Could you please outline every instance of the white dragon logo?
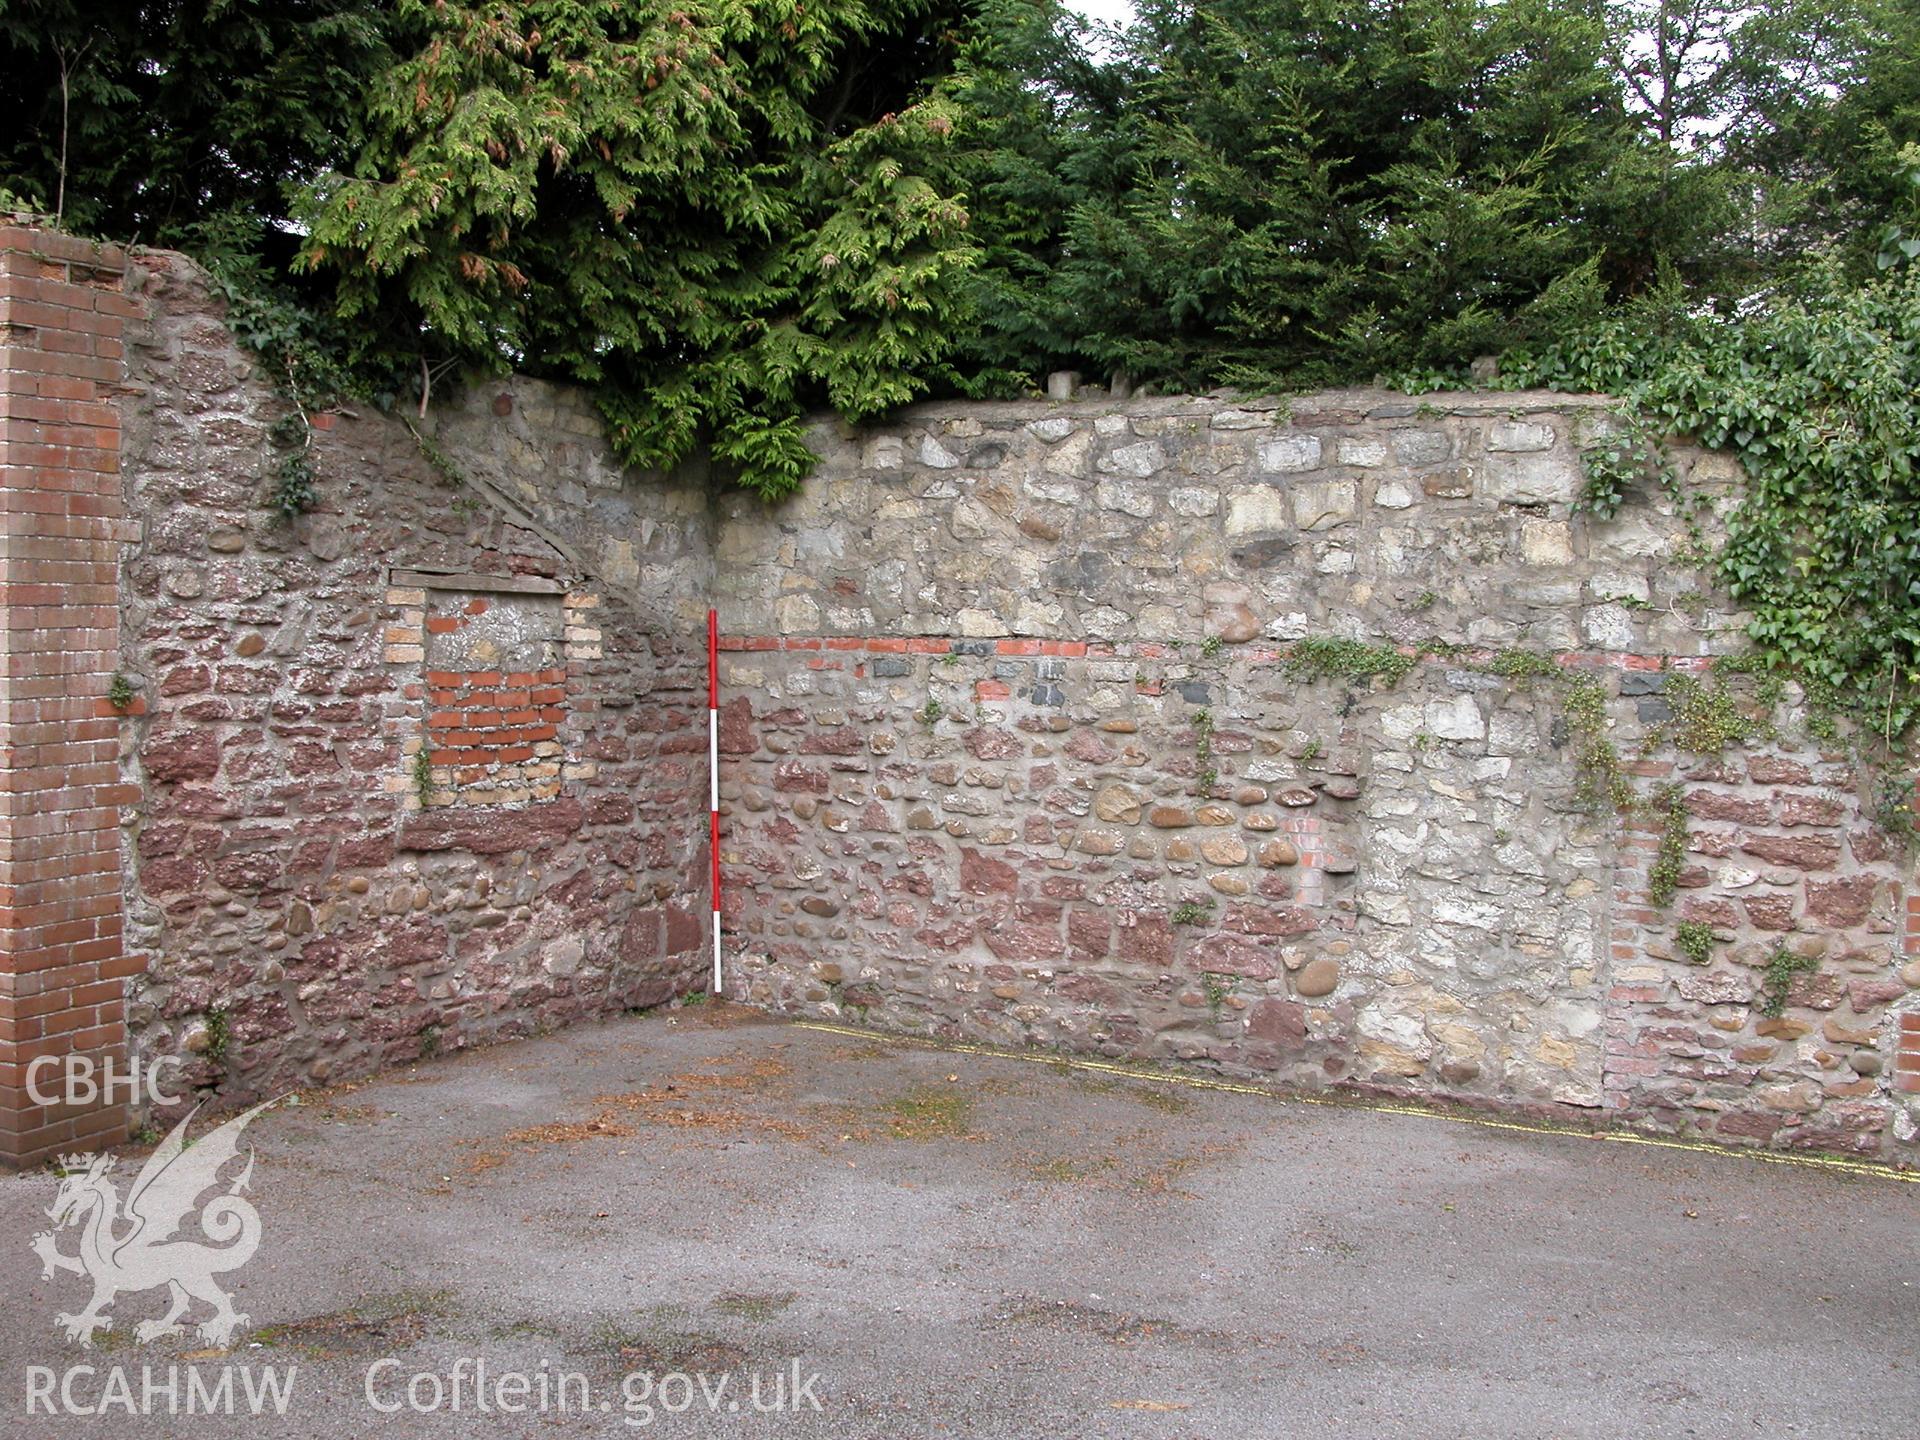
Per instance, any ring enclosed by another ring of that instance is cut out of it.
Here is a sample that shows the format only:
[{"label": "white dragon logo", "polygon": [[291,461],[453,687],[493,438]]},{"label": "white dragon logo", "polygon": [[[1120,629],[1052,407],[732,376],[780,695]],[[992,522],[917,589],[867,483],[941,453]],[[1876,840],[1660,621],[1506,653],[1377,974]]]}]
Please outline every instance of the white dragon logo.
[{"label": "white dragon logo", "polygon": [[56,1325],[69,1339],[90,1348],[95,1331],[111,1330],[113,1321],[102,1312],[120,1292],[138,1292],[166,1285],[172,1299],[166,1315],[136,1325],[136,1340],[144,1342],[185,1332],[180,1320],[196,1299],[214,1307],[216,1313],[197,1327],[202,1338],[224,1348],[249,1322],[213,1277],[243,1266],[256,1251],[261,1232],[259,1214],[241,1195],[250,1180],[254,1157],[249,1149],[244,1170],[198,1211],[199,1228],[211,1245],[175,1235],[194,1213],[201,1194],[220,1183],[219,1170],[238,1155],[240,1135],[252,1119],[277,1101],[269,1101],[248,1110],[190,1144],[185,1133],[199,1106],[182,1119],[144,1164],[134,1180],[122,1214],[118,1189],[108,1178],[115,1164],[112,1154],[63,1157],[61,1186],[47,1214],[57,1227],[83,1227],[77,1256],[61,1254],[53,1231],[42,1232],[31,1241],[46,1280],[63,1271],[91,1277],[92,1298],[82,1313],[56,1315]]}]

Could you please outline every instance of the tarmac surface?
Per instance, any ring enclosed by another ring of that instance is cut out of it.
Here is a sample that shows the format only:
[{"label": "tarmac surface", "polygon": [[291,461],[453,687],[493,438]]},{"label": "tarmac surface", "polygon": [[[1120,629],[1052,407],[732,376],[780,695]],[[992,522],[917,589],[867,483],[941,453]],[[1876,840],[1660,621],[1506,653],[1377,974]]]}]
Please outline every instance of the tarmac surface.
[{"label": "tarmac surface", "polygon": [[[168,1309],[165,1289],[121,1293],[90,1350],[65,1339],[54,1318],[87,1306],[88,1278],[67,1269],[43,1280],[32,1239],[51,1229],[61,1255],[76,1255],[82,1230],[48,1219],[60,1179],[50,1170],[0,1178],[4,1382],[0,1434],[28,1437],[423,1436],[1322,1437],[1855,1436],[1905,1433],[1920,1419],[1920,1186],[1866,1170],[1826,1169],[1215,1090],[777,1022],[726,1005],[667,1011],[435,1061],[267,1110],[244,1132],[262,1237],[251,1261],[217,1279],[252,1323],[224,1350],[193,1331],[139,1342],[134,1327]],[[271,1366],[285,1414],[248,1412]],[[123,1200],[146,1152],[129,1149],[110,1176]]]}]

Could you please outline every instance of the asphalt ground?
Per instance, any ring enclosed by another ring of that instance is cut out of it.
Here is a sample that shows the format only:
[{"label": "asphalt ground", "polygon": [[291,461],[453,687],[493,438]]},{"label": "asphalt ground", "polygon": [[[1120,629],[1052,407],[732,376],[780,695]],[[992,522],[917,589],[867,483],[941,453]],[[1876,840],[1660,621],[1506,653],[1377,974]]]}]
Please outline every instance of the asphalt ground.
[{"label": "asphalt ground", "polygon": [[[55,1318],[86,1307],[88,1278],[64,1269],[44,1280],[32,1238],[50,1230],[61,1255],[78,1255],[82,1232],[48,1219],[61,1180],[50,1169],[0,1178],[6,1435],[58,1437],[721,1435],[784,1437],[1857,1436],[1905,1433],[1920,1417],[1920,1187],[1866,1167],[1819,1168],[1137,1078],[1042,1058],[965,1053],[775,1021],[727,1005],[657,1013],[432,1062],[274,1107],[245,1128],[261,1241],[248,1263],[217,1278],[251,1322],[227,1348],[194,1331],[140,1342],[134,1328],[168,1309],[165,1289],[120,1293],[91,1349],[66,1339]],[[108,1178],[124,1200],[145,1153],[129,1149]]]}]

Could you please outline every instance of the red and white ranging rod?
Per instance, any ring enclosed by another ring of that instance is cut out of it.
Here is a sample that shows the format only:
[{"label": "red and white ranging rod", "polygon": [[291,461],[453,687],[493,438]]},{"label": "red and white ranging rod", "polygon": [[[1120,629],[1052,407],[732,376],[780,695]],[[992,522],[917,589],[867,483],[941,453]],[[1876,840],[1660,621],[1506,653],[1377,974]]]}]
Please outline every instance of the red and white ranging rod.
[{"label": "red and white ranging rod", "polygon": [[710,734],[709,738],[711,891],[713,952],[711,993],[718,999],[723,993],[721,927],[721,877],[718,760],[718,629],[717,610],[710,608],[708,618],[709,701]]}]

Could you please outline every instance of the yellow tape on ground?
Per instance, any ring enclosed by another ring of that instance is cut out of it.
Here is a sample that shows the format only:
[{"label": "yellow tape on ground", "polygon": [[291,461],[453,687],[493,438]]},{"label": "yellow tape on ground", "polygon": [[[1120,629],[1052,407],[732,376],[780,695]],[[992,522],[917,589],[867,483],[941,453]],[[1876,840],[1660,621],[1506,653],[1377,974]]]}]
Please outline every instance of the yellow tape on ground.
[{"label": "yellow tape on ground", "polygon": [[1598,1130],[1476,1115],[1406,1102],[1370,1100],[1364,1097],[1319,1095],[1258,1084],[1171,1072],[1115,1062],[889,1032],[817,1021],[794,1020],[786,1022],[794,1027],[885,1043],[898,1043],[945,1052],[1106,1074],[1151,1083],[1257,1096],[1278,1101],[1406,1116],[1491,1129],[1675,1150],[1739,1160],[1841,1172],[1901,1183],[1920,1183],[1920,1170],[1903,1170],[1871,1162],[1835,1156],[1795,1154],[1650,1135],[1620,1129]]}]

